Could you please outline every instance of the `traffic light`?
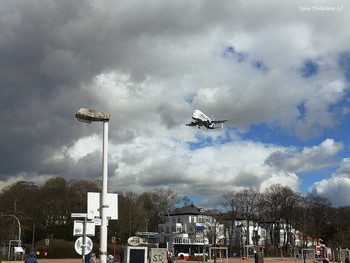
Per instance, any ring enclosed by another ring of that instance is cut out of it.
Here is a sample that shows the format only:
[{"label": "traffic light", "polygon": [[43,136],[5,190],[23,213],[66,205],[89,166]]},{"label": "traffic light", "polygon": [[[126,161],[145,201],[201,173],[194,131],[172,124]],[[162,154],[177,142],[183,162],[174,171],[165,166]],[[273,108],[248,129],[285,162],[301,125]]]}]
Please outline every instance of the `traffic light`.
[{"label": "traffic light", "polygon": [[4,218],[3,217],[3,212],[1,210],[0,215],[0,219]]}]

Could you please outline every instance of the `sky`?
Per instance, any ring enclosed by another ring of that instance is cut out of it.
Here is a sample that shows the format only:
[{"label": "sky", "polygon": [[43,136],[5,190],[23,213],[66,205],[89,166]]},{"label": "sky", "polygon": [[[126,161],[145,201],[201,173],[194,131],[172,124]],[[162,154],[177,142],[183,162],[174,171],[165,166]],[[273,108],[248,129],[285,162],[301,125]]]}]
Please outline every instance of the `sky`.
[{"label": "sky", "polygon": [[[62,0],[58,1],[16,0],[2,0],[0,11],[0,107],[2,122],[0,133],[0,189],[22,180],[31,181],[39,185],[51,178],[60,176],[67,180],[102,179],[102,123],[78,123],[74,114],[83,107],[111,114],[109,126],[108,192],[135,192],[140,193],[160,187],[169,187],[181,196],[189,196],[199,206],[214,205],[227,192],[252,187],[263,190],[274,184],[288,186],[304,195],[311,193],[328,198],[334,206],[350,205],[350,154],[349,149],[350,85],[350,5],[348,0],[292,0],[288,1],[272,0],[180,0],[174,1],[152,0],[147,1],[131,0]],[[199,109],[213,119],[227,119],[223,129],[208,130],[184,125],[190,123],[193,109]]]}]

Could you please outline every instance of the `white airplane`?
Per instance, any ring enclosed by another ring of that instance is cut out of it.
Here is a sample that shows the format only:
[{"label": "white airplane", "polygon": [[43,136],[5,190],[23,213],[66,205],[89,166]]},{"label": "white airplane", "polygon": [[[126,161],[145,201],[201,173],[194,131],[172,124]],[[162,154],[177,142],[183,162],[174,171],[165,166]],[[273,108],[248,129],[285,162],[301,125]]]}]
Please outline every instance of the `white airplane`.
[{"label": "white airplane", "polygon": [[[199,129],[202,126],[206,127],[208,129],[223,128],[223,123],[229,120],[212,120],[201,111],[199,110],[194,110],[192,115],[192,119],[193,119],[196,121],[186,124],[186,126],[198,126]],[[220,127],[214,124],[218,124],[221,123]]]}]

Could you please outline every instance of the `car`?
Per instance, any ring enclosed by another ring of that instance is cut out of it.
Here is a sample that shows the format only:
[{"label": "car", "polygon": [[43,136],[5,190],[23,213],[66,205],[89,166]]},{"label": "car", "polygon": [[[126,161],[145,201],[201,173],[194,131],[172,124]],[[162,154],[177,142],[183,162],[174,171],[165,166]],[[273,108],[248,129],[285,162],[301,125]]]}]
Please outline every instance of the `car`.
[{"label": "car", "polygon": [[[178,254],[178,258],[183,259],[189,259],[190,257],[189,253],[185,252],[179,252]],[[196,257],[199,256],[203,256],[203,253],[194,253],[195,258]],[[209,255],[206,253],[204,253],[205,257],[206,257]]]},{"label": "car", "polygon": [[179,252],[177,256],[178,258],[183,259],[189,259],[189,253],[185,252]]}]

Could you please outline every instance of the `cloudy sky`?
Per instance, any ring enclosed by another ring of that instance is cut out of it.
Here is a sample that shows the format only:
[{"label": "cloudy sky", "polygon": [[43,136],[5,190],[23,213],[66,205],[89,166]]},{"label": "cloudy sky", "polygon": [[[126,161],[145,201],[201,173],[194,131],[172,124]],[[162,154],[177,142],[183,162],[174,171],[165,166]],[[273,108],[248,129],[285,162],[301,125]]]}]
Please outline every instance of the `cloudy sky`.
[{"label": "cloudy sky", "polygon": [[[110,113],[112,117],[109,123],[109,191],[127,191],[142,192],[152,190],[156,187],[170,187],[181,196],[189,196],[201,205],[208,204],[229,191],[250,187],[264,189],[272,184],[280,183],[304,194],[312,192],[328,198],[335,206],[350,205],[350,154],[349,150],[350,88],[350,4],[345,0],[313,1],[247,0],[180,0],[174,1],[152,0],[147,1],[129,0],[62,0],[58,1],[16,0],[3,0],[0,9],[0,106],[2,121],[0,137],[0,189],[19,180],[27,180],[40,184],[53,177],[60,176],[68,179],[101,179],[102,123],[87,124],[78,122],[74,116],[79,108],[84,107]],[[224,129],[207,130],[184,126],[190,121],[193,109],[200,109],[214,119],[228,119]]]}]

